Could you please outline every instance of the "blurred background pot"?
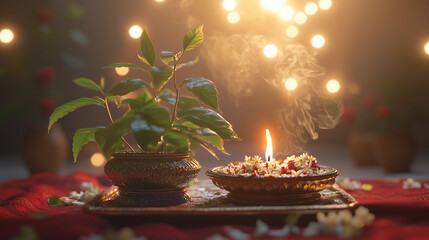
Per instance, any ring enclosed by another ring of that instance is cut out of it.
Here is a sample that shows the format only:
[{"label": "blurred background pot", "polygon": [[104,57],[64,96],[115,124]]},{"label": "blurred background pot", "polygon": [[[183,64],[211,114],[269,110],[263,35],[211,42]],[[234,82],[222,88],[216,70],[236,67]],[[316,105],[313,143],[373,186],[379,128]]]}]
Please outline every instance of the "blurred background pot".
[{"label": "blurred background pot", "polygon": [[411,165],[416,155],[417,149],[417,145],[413,136],[410,131],[402,131],[398,132],[386,133],[383,134],[381,133],[377,135],[374,145],[374,155],[376,160],[383,168],[386,173],[404,172],[409,171]]},{"label": "blurred background pot", "polygon": [[112,158],[106,164],[104,168],[107,177],[111,180],[112,184],[117,186],[119,191],[118,204],[122,206],[139,207],[158,207],[182,204],[189,200],[189,196],[186,193],[186,189],[195,179],[201,168],[200,164],[188,154],[172,153],[115,153]]},{"label": "blurred background pot", "polygon": [[375,133],[356,130],[350,134],[348,141],[348,148],[357,166],[373,166],[377,164],[374,156],[373,151],[376,135]]},{"label": "blurred background pot", "polygon": [[48,133],[47,126],[35,125],[29,127],[25,133],[22,146],[22,155],[29,171],[32,174],[43,172],[48,172],[59,173],[66,162],[69,154],[69,144],[61,125],[57,124],[51,128],[49,135]]}]

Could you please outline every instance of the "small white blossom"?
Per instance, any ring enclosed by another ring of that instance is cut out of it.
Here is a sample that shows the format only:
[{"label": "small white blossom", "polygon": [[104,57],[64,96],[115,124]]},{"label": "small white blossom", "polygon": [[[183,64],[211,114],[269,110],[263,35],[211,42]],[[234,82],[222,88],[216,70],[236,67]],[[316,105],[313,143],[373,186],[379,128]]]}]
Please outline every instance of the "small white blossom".
[{"label": "small white blossom", "polygon": [[420,182],[415,180],[411,178],[406,179],[403,183],[403,188],[406,189],[416,189],[421,188],[421,184]]},{"label": "small white blossom", "polygon": [[347,177],[339,177],[336,182],[343,188],[347,190],[361,189],[362,188],[362,184],[360,182],[356,181],[352,181]]},{"label": "small white blossom", "polygon": [[282,229],[270,230],[268,231],[267,235],[274,237],[280,237],[292,235],[298,235],[299,233],[299,229],[297,226],[293,226],[285,225]]},{"label": "small white blossom", "polygon": [[230,237],[234,240],[247,240],[251,238],[251,236],[250,235],[245,233],[238,229],[233,228],[230,226],[225,226],[224,229],[225,231],[228,235]]},{"label": "small white blossom", "polygon": [[320,234],[320,225],[316,222],[310,222],[307,227],[303,230],[303,236],[306,237],[312,237],[316,236]]},{"label": "small white blossom", "polygon": [[207,238],[206,240],[227,240],[229,239],[224,237],[220,234],[219,233],[215,234]]},{"label": "small white blossom", "polygon": [[256,237],[259,237],[264,235],[268,232],[269,228],[268,224],[267,224],[261,220],[259,218],[256,223],[256,226],[255,231],[253,235]]}]

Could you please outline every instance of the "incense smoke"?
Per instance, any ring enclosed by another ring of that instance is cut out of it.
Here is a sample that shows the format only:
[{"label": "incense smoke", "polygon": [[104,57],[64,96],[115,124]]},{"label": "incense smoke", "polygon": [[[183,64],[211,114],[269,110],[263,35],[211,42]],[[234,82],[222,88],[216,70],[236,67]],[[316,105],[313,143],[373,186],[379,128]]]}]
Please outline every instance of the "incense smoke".
[{"label": "incense smoke", "polygon": [[[232,95],[237,99],[241,96],[247,96],[252,95],[256,81],[262,78],[269,84],[277,88],[284,88],[284,82],[291,77],[295,78],[298,82],[298,88],[289,94],[288,100],[278,113],[278,130],[281,134],[281,141],[282,151],[280,155],[300,152],[309,139],[318,139],[317,129],[331,129],[337,125],[343,108],[342,99],[336,95],[328,93],[325,89],[324,68],[317,63],[315,53],[303,45],[285,38],[278,41],[278,55],[267,64],[267,59],[261,54],[264,46],[268,43],[266,36],[247,32],[245,33],[228,35],[220,33],[205,35],[205,43],[201,54],[215,78],[222,81]],[[182,8],[188,8],[195,2],[192,0],[182,0]],[[196,25],[197,17],[188,16],[188,25]],[[248,24],[252,27],[256,25]]]}]

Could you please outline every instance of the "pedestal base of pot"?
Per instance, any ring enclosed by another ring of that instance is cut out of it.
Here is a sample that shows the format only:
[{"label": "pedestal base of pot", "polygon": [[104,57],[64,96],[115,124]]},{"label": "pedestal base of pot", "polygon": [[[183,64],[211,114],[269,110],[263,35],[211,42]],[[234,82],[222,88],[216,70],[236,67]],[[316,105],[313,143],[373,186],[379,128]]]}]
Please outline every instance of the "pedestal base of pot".
[{"label": "pedestal base of pot", "polygon": [[315,202],[321,198],[321,194],[317,192],[300,194],[290,195],[257,195],[238,193],[234,192],[234,193],[230,192],[227,196],[229,200],[236,202],[245,204],[258,205],[296,205],[307,204]]},{"label": "pedestal base of pot", "polygon": [[117,199],[117,203],[124,207],[162,207],[178,205],[187,202],[190,198],[186,193],[185,189],[146,189],[142,190],[118,188],[119,194]]}]

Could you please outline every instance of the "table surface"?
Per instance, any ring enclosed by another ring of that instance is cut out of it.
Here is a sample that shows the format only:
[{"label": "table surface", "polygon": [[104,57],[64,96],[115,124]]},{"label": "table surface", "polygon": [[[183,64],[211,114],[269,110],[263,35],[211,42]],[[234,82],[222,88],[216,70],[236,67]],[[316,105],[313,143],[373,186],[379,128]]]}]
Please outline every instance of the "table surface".
[{"label": "table surface", "polygon": [[[225,227],[229,225],[246,233],[251,236],[255,230],[255,223],[258,218],[269,224],[272,229],[280,229],[284,224],[284,216],[275,215],[247,216],[159,216],[155,217],[139,216],[115,216],[107,217],[84,213],[81,206],[52,207],[47,204],[47,197],[51,195],[68,196],[69,192],[78,190],[82,182],[90,182],[104,189],[109,185],[108,180],[102,175],[96,176],[77,171],[65,176],[47,173],[34,175],[30,178],[12,180],[0,184],[0,239],[9,239],[13,236],[17,236],[22,226],[31,226],[41,239],[77,239],[94,234],[101,234],[110,229],[119,229],[123,227],[130,227],[138,237],[143,236],[149,239],[206,239],[215,234],[225,234]],[[350,190],[349,193],[355,197],[359,205],[367,207],[376,217],[375,221],[364,229],[361,239],[423,239],[429,235],[429,189],[423,186],[418,189],[405,190],[402,186],[402,180],[376,180],[360,179],[362,183],[370,184],[374,187],[371,191],[357,190]],[[307,225],[309,221],[314,220],[314,215],[304,215],[297,224],[302,227]],[[273,237],[263,236],[255,239],[273,239]],[[46,213],[41,220],[37,213]],[[327,239],[332,236],[321,236],[320,239]],[[429,183],[429,180],[421,183]]]}]

